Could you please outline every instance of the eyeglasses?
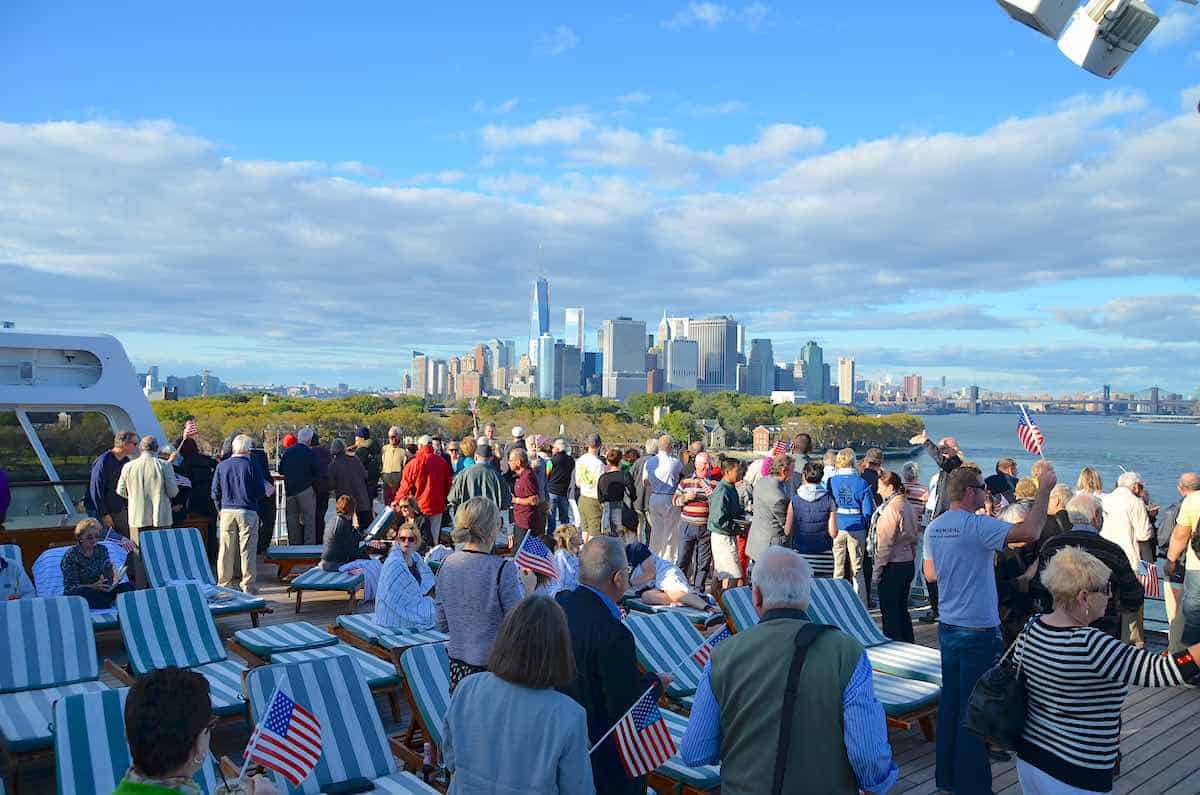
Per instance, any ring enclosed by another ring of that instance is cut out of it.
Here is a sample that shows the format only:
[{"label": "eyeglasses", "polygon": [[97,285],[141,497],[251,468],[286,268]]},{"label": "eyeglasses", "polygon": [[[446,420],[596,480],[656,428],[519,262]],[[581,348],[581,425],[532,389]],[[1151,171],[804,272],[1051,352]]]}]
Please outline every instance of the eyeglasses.
[{"label": "eyeglasses", "polygon": [[91,533],[80,536],[80,541],[97,540],[102,536],[95,533]]},{"label": "eyeglasses", "polygon": [[416,537],[408,536],[404,536],[400,537],[396,537],[396,541],[400,543],[413,543],[417,541]]},{"label": "eyeglasses", "polygon": [[1111,584],[1110,582],[1106,582],[1102,588],[1086,592],[1092,594],[1101,594],[1107,597],[1111,597],[1112,593]]}]

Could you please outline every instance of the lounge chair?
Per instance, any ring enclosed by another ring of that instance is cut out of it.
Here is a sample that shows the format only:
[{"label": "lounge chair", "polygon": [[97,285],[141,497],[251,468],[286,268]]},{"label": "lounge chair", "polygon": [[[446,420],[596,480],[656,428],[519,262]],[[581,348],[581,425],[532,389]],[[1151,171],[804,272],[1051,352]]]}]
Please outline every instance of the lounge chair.
[{"label": "lounge chair", "polygon": [[285,792],[314,793],[333,790],[349,781],[362,780],[372,782],[376,792],[430,794],[437,792],[397,765],[395,754],[397,742],[388,740],[356,660],[348,655],[336,655],[320,659],[269,665],[253,669],[245,678],[253,720],[260,720],[277,685],[298,704],[311,712],[322,726],[322,753],[315,769],[298,787],[292,788],[278,775],[274,776],[276,786]]},{"label": "lounge chair", "polygon": [[408,758],[420,759],[416,747],[416,730],[420,729],[424,741],[428,741],[431,745],[436,758],[444,741],[443,723],[449,704],[449,659],[445,642],[411,647],[400,656],[400,665],[404,678],[404,692],[411,708],[413,717],[403,741],[403,754]]},{"label": "lounge chair", "polygon": [[15,544],[0,544],[0,556],[23,564],[21,548]]},{"label": "lounge chair", "polygon": [[300,612],[302,605],[302,599],[304,591],[341,591],[347,594],[349,601],[349,608],[351,612],[356,609],[358,602],[358,592],[365,582],[365,575],[339,571],[329,572],[323,570],[319,567],[315,566],[289,581],[288,591],[296,595],[296,614]]},{"label": "lounge chair", "polygon": [[[322,544],[312,545],[279,545],[269,547],[265,558],[266,562],[275,564],[278,568],[278,579],[283,580],[287,579],[294,568],[316,566],[319,562],[324,549]],[[363,536],[363,543],[375,540],[395,522],[396,516],[394,510],[387,506],[372,522]]]},{"label": "lounge chair", "polygon": [[241,677],[248,666],[230,658],[221,642],[213,617],[199,587],[193,584],[184,585],[133,591],[120,594],[117,600],[121,630],[129,660],[129,671],[120,670],[119,677],[127,684],[132,684],[135,677],[157,669],[172,666],[194,670],[208,678],[214,714],[224,717],[244,715]]},{"label": "lounge chair", "polygon": [[218,586],[207,560],[199,531],[194,528],[175,528],[142,532],[139,539],[142,560],[151,588],[160,588],[174,584],[195,583],[201,587],[213,616],[241,613],[249,613],[253,626],[258,626],[260,613],[267,609],[266,600],[233,589]]},{"label": "lounge chair", "polygon": [[812,620],[836,626],[863,644],[874,670],[900,677],[922,681],[941,686],[941,657],[939,651],[916,644],[889,640],[879,629],[848,581],[835,579],[814,579],[808,612]]},{"label": "lounge chair", "polygon": [[366,677],[368,685],[373,692],[387,694],[396,721],[403,719],[399,698],[400,676],[395,665],[363,650],[342,642],[335,636],[307,622],[292,622],[238,631],[226,646],[244,658],[253,666],[317,659],[336,654],[346,654],[355,658]]},{"label": "lounge chair", "polygon": [[390,661],[398,667],[401,654],[409,647],[432,643],[443,643],[448,641],[448,635],[435,629],[422,630],[412,629],[398,629],[382,627],[374,623],[369,615],[364,614],[337,615],[334,624],[328,627],[330,632],[350,645]]},{"label": "lounge chair", "polygon": [[673,612],[663,612],[655,614],[631,615],[624,622],[634,636],[639,665],[648,672],[663,673],[672,672],[674,678],[665,693],[669,699],[689,711],[692,697],[695,693],[703,672],[701,665],[691,657],[704,638],[684,616]]},{"label": "lounge chair", "polygon": [[27,759],[48,755],[52,745],[50,725],[54,702],[68,695],[103,691],[109,688],[99,680],[100,670],[92,625],[85,600],[78,596],[49,598],[35,598],[0,602],[0,703],[0,745],[5,761],[3,773],[10,791],[14,791],[18,769]]},{"label": "lounge chair", "polygon": [[725,618],[720,611],[710,612],[680,605],[658,605],[650,604],[635,596],[628,595],[623,598],[622,602],[630,611],[647,614],[671,613],[683,616],[694,626],[701,630],[705,630],[725,622]]},{"label": "lounge chair", "polygon": [[[696,793],[716,792],[720,786],[720,765],[709,765],[694,767],[686,765],[677,754],[647,776],[647,783],[654,791],[667,792],[678,792],[682,795],[692,795]],[[677,746],[681,745],[683,736],[687,726],[688,717],[666,710],[663,714],[668,730]]]},{"label": "lounge chair", "polygon": [[[110,795],[123,777],[132,762],[125,736],[124,707],[129,688],[66,696],[55,703],[53,709],[53,737],[58,795]],[[215,793],[220,781],[211,753],[193,779],[204,794]]]},{"label": "lounge chair", "polygon": [[725,590],[721,595],[721,601],[725,616],[727,625],[731,633],[735,634],[748,628],[758,623],[759,617],[753,606],[751,587],[746,586]]},{"label": "lounge chair", "polygon": [[[31,568],[34,583],[38,596],[45,597],[63,596],[62,560],[73,547],[53,547],[40,554]],[[118,614],[115,608],[89,611],[96,632],[115,632],[118,628]],[[118,569],[125,564],[127,553],[118,543],[111,541],[101,541],[108,551],[110,560]]]}]

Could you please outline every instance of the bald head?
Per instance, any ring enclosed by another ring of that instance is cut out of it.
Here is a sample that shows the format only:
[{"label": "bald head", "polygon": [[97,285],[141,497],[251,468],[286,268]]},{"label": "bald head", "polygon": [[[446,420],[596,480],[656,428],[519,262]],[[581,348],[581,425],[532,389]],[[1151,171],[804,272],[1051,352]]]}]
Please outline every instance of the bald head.
[{"label": "bald head", "polygon": [[939,445],[942,452],[947,453],[957,452],[960,448],[955,437],[950,436],[941,438]]},{"label": "bald head", "polygon": [[658,440],[658,451],[665,453],[669,453],[672,449],[672,438],[668,435],[663,435]]},{"label": "bald head", "polygon": [[1178,483],[1178,487],[1181,492],[1187,492],[1200,491],[1200,473],[1194,472],[1186,472],[1180,475]]}]

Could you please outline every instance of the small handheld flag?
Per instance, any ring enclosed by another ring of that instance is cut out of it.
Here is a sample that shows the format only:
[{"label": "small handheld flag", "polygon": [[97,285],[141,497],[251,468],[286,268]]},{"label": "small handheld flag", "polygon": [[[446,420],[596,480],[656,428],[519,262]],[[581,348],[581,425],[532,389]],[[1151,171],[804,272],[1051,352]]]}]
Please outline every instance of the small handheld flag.
[{"label": "small handheld flag", "polygon": [[727,626],[719,632],[707,638],[703,644],[692,654],[692,658],[703,668],[707,663],[711,656],[712,650],[718,644],[731,636],[730,630]]},{"label": "small handheld flag", "polygon": [[790,444],[781,439],[776,441],[771,451],[771,456],[783,455],[790,450]]},{"label": "small handheld flag", "polygon": [[656,703],[656,687],[646,692],[616,725],[615,732],[618,753],[628,775],[633,778],[645,775],[659,767],[676,753],[677,747],[669,731],[666,723]]},{"label": "small handheld flag", "polygon": [[1045,438],[1035,422],[1031,419],[1022,406],[1023,416],[1018,420],[1017,429],[1017,437],[1024,449],[1031,454],[1042,455],[1044,447]]},{"label": "small handheld flag", "polygon": [[256,727],[246,750],[246,762],[243,766],[242,776],[248,763],[253,762],[283,775],[295,788],[314,771],[322,752],[321,725],[314,715],[296,703],[277,687],[261,720]]},{"label": "small handheld flag", "polygon": [[559,575],[552,554],[542,541],[531,533],[527,533],[516,553],[515,562],[518,567],[542,574],[554,580],[559,580]]},{"label": "small handheld flag", "polygon": [[1159,577],[1157,565],[1149,563],[1145,561],[1140,561],[1137,576],[1147,598],[1159,599],[1163,598],[1161,586],[1161,581]]}]

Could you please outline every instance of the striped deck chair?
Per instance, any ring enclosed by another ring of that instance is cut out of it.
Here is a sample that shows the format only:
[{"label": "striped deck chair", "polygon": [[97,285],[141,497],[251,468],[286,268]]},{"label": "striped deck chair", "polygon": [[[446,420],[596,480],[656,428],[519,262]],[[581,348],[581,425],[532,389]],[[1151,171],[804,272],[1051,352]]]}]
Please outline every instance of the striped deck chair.
[{"label": "striped deck chair", "polygon": [[812,620],[836,626],[864,645],[874,670],[899,677],[941,685],[941,655],[937,650],[911,643],[889,640],[879,629],[848,581],[833,579],[814,579],[808,612]]},{"label": "striped deck chair", "polygon": [[15,544],[0,544],[0,556],[17,562],[23,564],[22,552],[20,547]]},{"label": "striped deck chair", "polygon": [[277,578],[282,581],[289,579],[294,568],[314,566],[319,562],[323,551],[323,545],[284,545],[280,546],[270,546],[265,556],[265,562],[277,565]]},{"label": "striped deck chair", "polygon": [[[38,556],[31,568],[37,596],[50,597],[63,595],[63,578],[61,566],[62,560],[73,547],[51,547]],[[96,632],[115,632],[118,628],[118,614],[115,608],[89,611]],[[118,569],[125,565],[127,554],[120,544],[112,541],[98,542],[106,548],[111,562]],[[127,575],[122,581],[128,581]]]},{"label": "striped deck chair", "polygon": [[726,618],[726,622],[731,633],[735,634],[748,628],[758,623],[759,618],[753,606],[751,587],[746,586],[725,590],[721,595],[721,602]]},{"label": "striped deck chair", "polygon": [[0,694],[0,747],[7,759],[3,772],[12,792],[19,766],[29,757],[45,755],[52,745],[50,726],[54,702],[67,695],[102,691],[108,689],[99,679],[99,666],[93,630],[85,599],[73,597],[35,598],[0,602]]},{"label": "striped deck chair", "polygon": [[400,665],[404,678],[404,691],[412,711],[413,717],[403,741],[404,745],[410,748],[415,747],[415,730],[420,729],[424,739],[430,743],[436,756],[444,740],[443,723],[449,704],[449,659],[445,642],[411,647],[400,656]]},{"label": "striped deck chair", "polygon": [[133,591],[120,594],[117,600],[121,630],[128,656],[131,676],[125,675],[126,684],[132,684],[134,677],[168,666],[192,669],[208,678],[214,713],[221,717],[243,714],[245,703],[242,696],[241,677],[247,666],[241,662],[230,659],[219,637],[215,623],[199,586],[185,585]]},{"label": "striped deck chair", "polygon": [[329,631],[350,645],[390,661],[398,667],[401,654],[409,647],[432,643],[443,643],[448,641],[448,635],[435,629],[422,630],[412,629],[398,629],[381,627],[373,622],[370,615],[364,614],[337,615],[334,624],[329,626]]},{"label": "striped deck chair", "polygon": [[[695,767],[685,765],[677,754],[648,776],[648,784],[657,791],[681,791],[686,793],[717,791],[720,785],[720,765],[710,765]],[[681,745],[688,721],[687,717],[668,711],[662,713],[670,733],[677,746]]]},{"label": "striped deck chair", "polygon": [[310,711],[322,726],[322,753],[315,769],[298,787],[291,787],[281,776],[275,775],[275,784],[282,792],[309,793],[331,791],[341,784],[356,779],[366,779],[374,784],[374,792],[432,794],[436,791],[399,767],[394,755],[395,745],[386,736],[377,711],[356,660],[348,655],[336,655],[319,659],[271,665],[253,669],[246,678],[252,717],[258,721],[277,685],[297,703]]},{"label": "striped deck chair", "polygon": [[703,630],[725,623],[725,616],[719,611],[712,613],[681,605],[657,605],[649,604],[635,596],[625,596],[621,602],[631,611],[647,614],[671,613],[683,616],[694,626]]},{"label": "striped deck chair", "polygon": [[704,639],[685,617],[673,612],[665,612],[656,614],[630,615],[624,622],[634,636],[639,665],[646,671],[661,673],[673,671],[674,679],[665,692],[667,697],[689,710],[692,697],[695,693],[703,672],[701,667],[691,656]]},{"label": "striped deck chair", "polygon": [[211,613],[215,616],[249,612],[253,626],[258,626],[260,613],[266,608],[266,600],[233,589],[217,586],[205,554],[199,531],[194,528],[174,528],[141,533],[139,541],[143,563],[152,589],[185,582],[194,582],[201,586],[206,596]]},{"label": "striped deck chair", "polygon": [[364,575],[337,571],[331,572],[325,571],[315,565],[289,582],[288,591],[294,593],[296,598],[296,614],[300,612],[302,605],[302,599],[304,591],[345,591],[349,599],[349,608],[352,612],[357,606],[357,595],[365,580]]},{"label": "striped deck chair", "polygon": [[[131,758],[125,736],[124,707],[129,690],[123,688],[93,693],[71,695],[56,701],[53,711],[53,730],[58,795],[110,795],[131,765]],[[193,779],[203,794],[214,793],[220,783],[211,753]]]}]

